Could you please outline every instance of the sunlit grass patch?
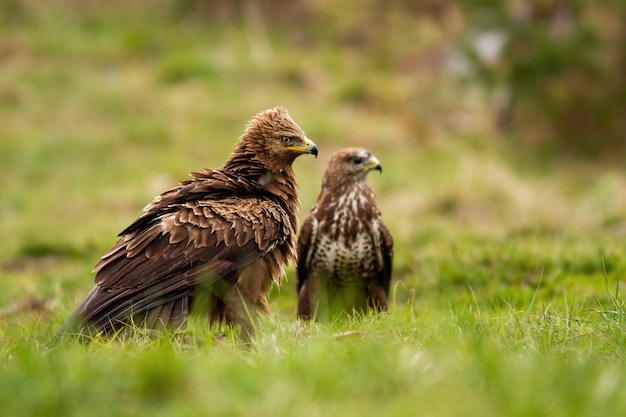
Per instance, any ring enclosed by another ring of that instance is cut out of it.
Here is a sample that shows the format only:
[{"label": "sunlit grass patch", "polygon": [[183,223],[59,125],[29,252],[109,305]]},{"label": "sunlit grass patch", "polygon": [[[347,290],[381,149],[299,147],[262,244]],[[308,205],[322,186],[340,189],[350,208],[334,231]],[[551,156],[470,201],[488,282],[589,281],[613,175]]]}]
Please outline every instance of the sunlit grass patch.
[{"label": "sunlit grass patch", "polygon": [[[547,308],[534,304],[495,311],[481,306],[481,300],[441,299],[438,306],[425,310],[397,308],[387,315],[370,315],[328,323],[300,323],[294,320],[278,318],[261,324],[260,334],[252,345],[241,345],[236,340],[194,322],[192,333],[123,340],[95,339],[89,346],[70,341],[56,345],[34,344],[23,338],[3,357],[3,405],[10,414],[29,409],[33,415],[59,415],[67,410],[103,415],[112,413],[140,415],[178,413],[185,415],[201,410],[217,414],[287,415],[297,412],[307,415],[326,413],[351,416],[369,412],[411,415],[418,409],[444,415],[502,415],[532,415],[539,410],[565,411],[591,415],[599,410],[610,413],[624,409],[624,365],[612,359],[624,353],[622,332],[624,308],[598,312],[579,311],[574,303],[566,310]],[[28,395],[18,389],[20,379],[31,386]]]}]

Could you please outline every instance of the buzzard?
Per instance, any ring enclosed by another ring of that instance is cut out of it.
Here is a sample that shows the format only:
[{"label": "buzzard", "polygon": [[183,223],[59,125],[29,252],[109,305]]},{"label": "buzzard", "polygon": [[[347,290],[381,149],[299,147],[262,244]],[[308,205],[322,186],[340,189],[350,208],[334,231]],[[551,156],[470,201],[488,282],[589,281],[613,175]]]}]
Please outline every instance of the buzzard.
[{"label": "buzzard", "polygon": [[95,286],[80,304],[61,330],[87,336],[101,332],[110,333],[132,324],[152,329],[165,327],[174,330],[184,327],[190,311],[195,310],[208,315],[211,322],[223,322],[240,325],[245,335],[252,335],[254,317],[259,313],[269,315],[267,298],[273,283],[279,283],[286,263],[295,260],[298,201],[296,179],[291,165],[300,154],[317,154],[317,147],[281,106],[258,113],[251,119],[229,158],[221,169],[205,169],[190,173],[190,179],[156,197],[144,210],[144,214],[119,234],[119,240],[101,259],[95,267]]},{"label": "buzzard", "polygon": [[374,192],[366,177],[371,170],[383,171],[381,165],[376,157],[363,148],[347,148],[334,153],[329,160],[316,204],[303,223],[297,243],[298,260],[297,264],[298,316],[305,319],[315,318],[320,319],[331,318],[343,312],[364,311],[369,308],[379,311],[386,311],[392,270],[393,246],[392,236],[383,221],[376,204]]}]

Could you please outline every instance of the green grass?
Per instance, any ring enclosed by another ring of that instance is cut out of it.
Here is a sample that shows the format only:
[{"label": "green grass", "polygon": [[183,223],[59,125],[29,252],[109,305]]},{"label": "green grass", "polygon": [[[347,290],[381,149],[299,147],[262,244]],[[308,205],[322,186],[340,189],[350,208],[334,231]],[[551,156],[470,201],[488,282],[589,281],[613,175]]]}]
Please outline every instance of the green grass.
[{"label": "green grass", "polygon": [[259,337],[251,348],[243,348],[234,338],[219,336],[196,321],[185,335],[112,342],[99,340],[86,347],[66,342],[53,347],[34,343],[32,338],[21,338],[4,358],[1,395],[5,415],[60,415],[88,413],[98,415],[245,415],[361,415],[365,413],[393,415],[567,415],[619,415],[624,410],[625,370],[620,357],[624,354],[623,305],[612,311],[580,311],[572,304],[568,313],[538,306],[529,312],[512,309],[495,310],[467,302],[439,299],[440,304],[427,309],[396,308],[387,316],[348,320],[326,325],[304,325],[278,319],[262,325]]},{"label": "green grass", "polygon": [[[165,6],[148,20],[133,6],[122,15],[113,9],[98,11],[27,7],[20,13],[0,1],[0,56],[0,165],[0,408],[2,416],[209,415],[309,416],[330,415],[536,416],[541,415],[594,416],[623,415],[626,411],[626,310],[623,296],[626,171],[617,167],[531,153],[497,137],[489,127],[486,110],[475,87],[457,84],[442,71],[406,67],[414,53],[445,47],[446,38],[425,19],[418,25],[399,20],[397,30],[371,48],[334,41],[331,35],[344,36],[355,23],[339,8],[330,27],[321,28],[218,23],[197,18],[178,18]],[[282,103],[320,148],[320,159],[302,157],[295,163],[304,215],[315,201],[325,162],[333,149],[357,145],[371,149],[383,163],[384,174],[371,176],[383,214],[396,240],[391,313],[320,324],[297,323],[293,266],[282,287],[272,292],[273,319],[261,324],[253,345],[243,346],[229,329],[211,329],[198,317],[183,334],[96,341],[86,346],[67,339],[54,344],[54,333],[93,284],[92,267],[152,197],[185,177],[187,171],[220,165],[254,112]]]}]

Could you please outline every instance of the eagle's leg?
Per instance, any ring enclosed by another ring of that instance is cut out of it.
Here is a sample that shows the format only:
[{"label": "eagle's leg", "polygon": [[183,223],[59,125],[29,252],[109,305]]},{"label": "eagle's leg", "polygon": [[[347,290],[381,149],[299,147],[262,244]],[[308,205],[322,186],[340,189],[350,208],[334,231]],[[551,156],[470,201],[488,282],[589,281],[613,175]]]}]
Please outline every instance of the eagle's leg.
[{"label": "eagle's leg", "polygon": [[242,341],[250,341],[254,334],[258,323],[258,319],[262,316],[271,316],[270,311],[266,300],[253,300],[244,292],[237,287],[233,287],[230,291],[228,291],[222,301],[223,309],[221,313],[225,322],[237,328],[238,334]]},{"label": "eagle's leg", "polygon": [[273,282],[269,274],[265,261],[262,259],[258,259],[241,270],[238,276],[236,284],[228,289],[220,300],[220,308],[219,315],[222,320],[231,325],[238,326],[238,330],[242,339],[247,341],[254,335],[259,317],[264,316],[268,317],[271,316],[267,297],[272,288]]}]

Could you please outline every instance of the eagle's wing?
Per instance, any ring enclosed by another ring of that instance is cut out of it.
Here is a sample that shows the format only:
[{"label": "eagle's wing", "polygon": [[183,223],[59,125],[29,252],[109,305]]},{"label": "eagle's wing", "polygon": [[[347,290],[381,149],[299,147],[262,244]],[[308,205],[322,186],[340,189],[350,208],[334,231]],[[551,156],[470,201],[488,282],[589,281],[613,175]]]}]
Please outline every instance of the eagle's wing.
[{"label": "eagle's wing", "polygon": [[182,323],[189,310],[189,295],[194,286],[211,283],[220,278],[236,283],[237,271],[258,259],[285,239],[291,227],[288,217],[277,203],[259,198],[230,198],[186,202],[176,205],[169,205],[159,211],[154,211],[151,218],[142,217],[136,221],[144,227],[129,227],[110,251],[105,254],[96,266],[96,286],[78,307],[73,317],[86,321],[100,330],[145,312],[147,320],[159,320],[173,327]]}]

